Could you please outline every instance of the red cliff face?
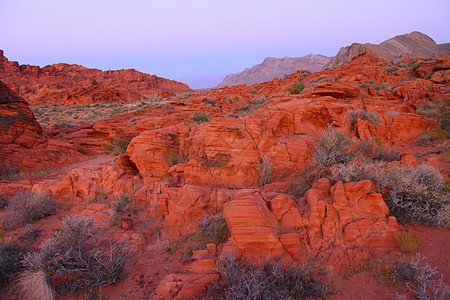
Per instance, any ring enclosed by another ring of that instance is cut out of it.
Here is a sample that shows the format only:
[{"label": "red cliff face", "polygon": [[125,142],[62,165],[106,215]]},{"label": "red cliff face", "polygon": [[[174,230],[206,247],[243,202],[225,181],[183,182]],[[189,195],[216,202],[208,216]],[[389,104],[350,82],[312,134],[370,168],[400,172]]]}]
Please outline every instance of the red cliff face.
[{"label": "red cliff face", "polygon": [[7,60],[0,49],[0,76],[5,84],[32,104],[50,103],[67,105],[104,102],[115,102],[138,101],[142,95],[156,94],[162,91],[167,92],[187,92],[191,91],[187,85],[178,82],[139,72],[133,69],[108,71],[87,68],[77,65],[71,65],[62,63],[51,65],[41,68],[37,66],[20,65],[16,62]]}]

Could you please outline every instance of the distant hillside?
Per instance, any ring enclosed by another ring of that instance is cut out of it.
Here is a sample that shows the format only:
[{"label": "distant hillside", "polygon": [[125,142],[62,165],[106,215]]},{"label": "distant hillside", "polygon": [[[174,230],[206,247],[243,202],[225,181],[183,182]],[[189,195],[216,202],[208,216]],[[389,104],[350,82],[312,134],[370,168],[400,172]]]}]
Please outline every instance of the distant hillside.
[{"label": "distant hillside", "polygon": [[387,40],[378,45],[367,43],[366,44],[354,43],[352,45],[341,48],[336,56],[331,59],[324,67],[324,69],[337,67],[349,62],[352,58],[365,53],[370,53],[386,60],[391,61],[400,60],[406,58],[426,58],[424,57],[437,58],[443,56],[450,51],[450,44],[448,43],[439,45],[435,43],[435,41],[428,36],[420,32],[415,31],[411,33],[397,36]]},{"label": "distant hillside", "polygon": [[286,75],[294,73],[298,70],[307,70],[313,72],[319,71],[331,58],[321,55],[314,55],[310,54],[303,57],[293,58],[288,57],[278,58],[269,57],[264,60],[262,64],[256,65],[249,69],[247,68],[243,71],[239,73],[227,75],[225,78],[217,87],[231,86],[243,84],[251,85],[255,83],[259,83],[273,80],[275,77],[282,78]]},{"label": "distant hillside", "polygon": [[139,100],[143,95],[156,94],[162,91],[171,92],[188,92],[192,90],[185,84],[171,80],[143,73],[133,69],[104,71],[96,69],[90,69],[79,65],[62,63],[49,65],[42,68],[38,66],[21,65],[17,62],[8,60],[0,49],[0,77],[3,83],[7,84],[12,90],[24,98],[31,104],[49,103],[70,105],[74,104],[134,101]]}]

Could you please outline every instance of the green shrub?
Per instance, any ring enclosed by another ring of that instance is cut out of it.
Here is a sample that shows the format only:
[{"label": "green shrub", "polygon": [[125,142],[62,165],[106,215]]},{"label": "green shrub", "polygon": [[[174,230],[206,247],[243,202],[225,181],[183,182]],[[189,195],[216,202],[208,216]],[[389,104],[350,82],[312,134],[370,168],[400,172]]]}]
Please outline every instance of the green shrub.
[{"label": "green shrub", "polygon": [[223,259],[218,261],[218,269],[224,275],[221,279],[207,287],[206,297],[213,296],[217,299],[293,299],[322,298],[334,292],[329,285],[321,283],[314,277],[310,268],[306,267],[299,267],[294,265],[286,266],[276,262],[268,262],[260,267],[250,263],[246,264],[241,260],[235,260],[232,256],[228,256]]},{"label": "green shrub", "polygon": [[111,145],[113,144],[104,144],[103,147],[106,152],[108,152],[112,151],[113,146]]},{"label": "green shrub", "polygon": [[[131,255],[131,251],[127,251],[120,245],[112,242],[107,250],[99,246],[96,237],[92,220],[80,218],[76,216],[69,216],[64,219],[63,224],[53,235],[50,239],[45,241],[40,251],[32,253],[25,257],[26,271],[18,278],[18,290],[24,298],[41,299],[48,299],[48,295],[52,295],[56,292],[60,294],[85,292],[120,281],[120,276],[125,265]],[[54,275],[64,278],[63,282],[56,286],[52,286]]]},{"label": "green shrub", "polygon": [[246,105],[244,105],[239,108],[235,110],[237,111],[241,111],[246,113],[250,113],[254,111],[253,110],[250,106]]},{"label": "green shrub", "polygon": [[365,120],[371,122],[376,125],[378,126],[380,121],[380,117],[374,112],[368,112],[365,110],[353,110],[349,112],[348,111],[348,115],[352,125],[356,123],[358,118],[362,120]]},{"label": "green shrub", "polygon": [[126,153],[126,150],[128,146],[130,143],[130,141],[126,139],[118,139],[113,141],[113,144],[117,146],[115,150],[114,149],[114,154],[116,155]]},{"label": "green shrub", "polygon": [[201,113],[197,113],[199,114],[194,115],[193,120],[195,123],[200,124],[204,122],[208,122],[210,121],[210,117]]},{"label": "green shrub", "polygon": [[178,163],[179,159],[179,156],[177,152],[170,151],[167,153],[166,160],[166,161],[170,167]]},{"label": "green shrub", "polygon": [[51,215],[55,213],[56,207],[56,203],[51,197],[31,192],[24,192],[20,191],[15,197],[10,200],[8,207],[19,214],[24,222],[31,223]]},{"label": "green shrub", "polygon": [[239,118],[239,115],[233,113],[229,113],[224,116],[226,118]]},{"label": "green shrub", "polygon": [[330,126],[326,130],[321,133],[322,137],[320,141],[315,144],[315,151],[313,159],[314,166],[320,166],[329,167],[335,164],[344,163],[349,162],[352,156],[348,146],[352,144],[352,142],[346,135]]},{"label": "green shrub", "polygon": [[305,86],[302,80],[300,83],[295,83],[288,87],[287,90],[290,94],[299,94],[305,87]]},{"label": "green shrub", "polygon": [[410,68],[413,69],[415,69],[419,67],[423,62],[424,61],[414,61],[416,62],[411,62],[410,64]]}]

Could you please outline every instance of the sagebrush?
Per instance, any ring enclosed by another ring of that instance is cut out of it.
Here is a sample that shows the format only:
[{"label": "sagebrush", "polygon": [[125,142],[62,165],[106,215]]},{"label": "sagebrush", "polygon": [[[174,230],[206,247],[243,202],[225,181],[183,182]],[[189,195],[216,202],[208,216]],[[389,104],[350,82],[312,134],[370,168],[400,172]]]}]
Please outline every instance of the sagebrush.
[{"label": "sagebrush", "polygon": [[325,284],[318,281],[313,275],[311,268],[307,267],[302,267],[294,265],[286,266],[276,262],[268,262],[259,266],[250,263],[246,264],[241,260],[236,260],[230,255],[218,261],[218,269],[222,275],[220,280],[208,286],[206,296],[212,298],[213,295],[215,299],[292,299],[323,298],[327,295],[334,293],[329,284]]},{"label": "sagebrush", "polygon": [[[123,245],[112,242],[109,247],[105,248],[98,247],[92,219],[85,219],[75,216],[69,216],[64,219],[61,227],[56,231],[50,239],[46,240],[39,251],[30,254],[25,257],[25,263],[26,269],[20,277],[18,285],[19,292],[25,297],[33,296],[44,300],[50,292],[60,294],[85,292],[120,281],[122,271],[132,252],[124,249]],[[56,277],[65,279],[55,285]],[[33,285],[37,285],[34,291],[26,288]],[[41,291],[42,295],[36,295],[37,291]]]},{"label": "sagebrush", "polygon": [[56,209],[56,202],[49,196],[29,191],[25,192],[21,191],[14,197],[9,201],[8,208],[18,213],[22,220],[27,223],[31,223],[46,217],[54,214]]},{"label": "sagebrush", "polygon": [[320,166],[329,167],[335,164],[346,163],[351,160],[352,154],[348,147],[353,143],[345,134],[338,130],[330,126],[325,130],[321,133],[321,140],[315,144],[315,151],[313,157],[313,162],[315,167]]}]

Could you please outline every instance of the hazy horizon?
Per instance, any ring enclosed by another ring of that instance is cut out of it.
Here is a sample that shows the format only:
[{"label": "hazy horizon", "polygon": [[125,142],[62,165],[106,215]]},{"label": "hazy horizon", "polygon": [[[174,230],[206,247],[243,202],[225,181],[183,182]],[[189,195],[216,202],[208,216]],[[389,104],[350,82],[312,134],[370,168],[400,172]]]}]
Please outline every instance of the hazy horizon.
[{"label": "hazy horizon", "polygon": [[355,42],[377,44],[394,36],[417,31],[427,34],[439,44],[450,42],[449,21],[450,1],[435,0],[431,1],[391,1],[381,0],[374,3],[362,3],[358,1],[303,1],[281,0],[276,2],[261,0],[216,2],[204,0],[182,1],[178,0],[156,1],[131,0],[127,2],[99,0],[95,1],[16,0],[0,3],[0,46],[8,59],[24,64],[43,66],[56,63],[67,63],[105,70],[134,68],[139,71],[171,79],[201,76],[222,76],[238,72],[260,63],[267,57],[298,57],[310,54],[320,54],[334,57],[340,48]]}]

